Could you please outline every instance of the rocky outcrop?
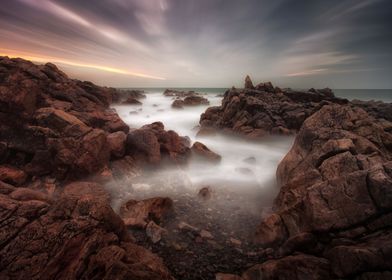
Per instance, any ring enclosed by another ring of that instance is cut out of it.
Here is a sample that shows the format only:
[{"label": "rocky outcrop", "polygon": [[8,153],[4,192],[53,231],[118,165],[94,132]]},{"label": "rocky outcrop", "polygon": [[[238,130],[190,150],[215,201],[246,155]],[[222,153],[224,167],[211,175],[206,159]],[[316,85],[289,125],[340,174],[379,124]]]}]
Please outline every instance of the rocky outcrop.
[{"label": "rocky outcrop", "polygon": [[129,90],[125,90],[121,89],[113,92],[112,102],[115,103],[121,103],[130,98],[138,100],[146,98],[146,95],[145,95],[143,90],[135,90],[137,89]]},{"label": "rocky outcrop", "polygon": [[7,279],[162,279],[172,279],[162,260],[145,249],[132,243],[132,238],[126,230],[122,221],[109,206],[105,193],[101,187],[90,183],[80,182],[65,187],[63,193],[54,200],[49,199],[45,193],[30,190],[30,196],[21,195],[21,188],[1,187],[0,202],[0,216],[2,217],[0,225],[0,279]]},{"label": "rocky outcrop", "polygon": [[169,214],[173,211],[173,202],[170,198],[166,197],[157,197],[139,201],[135,200],[129,200],[121,206],[120,210],[120,214],[126,226],[134,227],[145,228],[150,221],[152,221],[158,224],[160,223],[161,219]]},{"label": "rocky outcrop", "polygon": [[146,125],[139,129],[131,131],[127,136],[126,145],[126,153],[134,158],[141,163],[146,163],[152,165],[158,165],[163,159],[167,159],[172,163],[178,164],[185,163],[189,157],[190,153],[190,147],[189,139],[185,137],[180,137],[175,131],[164,131],[164,125],[160,122],[156,122],[149,125]]},{"label": "rocky outcrop", "polygon": [[326,89],[323,90],[295,91],[289,89],[283,90],[278,88],[274,88],[270,82],[260,84],[255,88],[251,87],[248,80],[244,89],[237,89],[233,88],[226,91],[221,106],[210,107],[202,114],[200,119],[201,131],[215,129],[245,135],[251,138],[256,138],[264,136],[268,134],[281,134],[285,135],[297,132],[306,118],[310,116],[326,104],[343,104],[348,102],[347,100],[336,98],[330,90]]},{"label": "rocky outcrop", "polygon": [[194,95],[190,95],[192,96],[188,96],[183,99],[178,99],[174,100],[171,106],[172,106],[172,108],[182,109],[185,106],[192,106],[205,105],[209,105],[209,101],[205,97]]},{"label": "rocky outcrop", "polygon": [[245,79],[245,83],[244,88],[247,89],[255,89],[255,88],[251,79],[248,74]]},{"label": "rocky outcrop", "polygon": [[0,141],[2,145],[2,162],[17,167],[31,176],[50,174],[58,178],[79,177],[98,171],[108,163],[110,152],[107,145],[106,134],[119,131],[128,132],[129,128],[118,116],[115,112],[108,107],[112,100],[115,89],[99,87],[91,83],[72,80],[59,70],[53,64],[39,65],[20,59],[10,59],[6,57],[0,57]]},{"label": "rocky outcrop", "polygon": [[[377,120],[360,108],[354,106],[337,104],[324,106],[305,121],[298,134],[292,148],[279,165],[277,172],[277,177],[281,188],[274,204],[275,213],[263,219],[256,236],[256,241],[267,247],[276,248],[275,257],[281,257],[298,251],[303,254],[312,254],[323,257],[324,270],[317,274],[324,275],[328,272],[332,275],[313,279],[346,278],[368,274],[392,269],[392,264],[387,257],[392,251],[390,240],[392,218],[392,145],[391,122]],[[287,262],[289,257],[271,262],[272,270],[268,262],[255,270],[264,271],[263,279],[276,279],[265,277]],[[300,271],[314,270],[307,262]],[[284,275],[284,268],[277,270],[278,275]],[[291,279],[305,279],[299,276]]]}]

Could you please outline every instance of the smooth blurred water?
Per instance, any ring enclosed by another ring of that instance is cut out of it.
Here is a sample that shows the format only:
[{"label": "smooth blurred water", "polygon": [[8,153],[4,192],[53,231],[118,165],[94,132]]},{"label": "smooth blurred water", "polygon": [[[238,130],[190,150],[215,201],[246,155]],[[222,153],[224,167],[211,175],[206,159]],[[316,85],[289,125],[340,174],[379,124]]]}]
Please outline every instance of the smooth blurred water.
[{"label": "smooth blurred water", "polygon": [[[293,141],[294,137],[270,137],[257,141],[248,141],[238,137],[232,137],[222,134],[206,137],[196,138],[200,116],[209,106],[215,106],[220,104],[222,99],[221,95],[226,89],[194,89],[195,91],[205,93],[211,105],[191,106],[181,109],[170,108],[174,98],[163,96],[164,89],[146,89],[147,98],[141,100],[144,105],[120,105],[114,106],[121,118],[132,128],[137,128],[153,122],[160,121],[165,125],[165,129],[172,130],[183,136],[188,136],[192,142],[199,141],[205,144],[213,151],[221,155],[223,160],[217,165],[213,165],[203,162],[192,160],[190,164],[185,171],[191,182],[192,187],[196,190],[202,186],[207,185],[230,187],[237,190],[246,189],[250,186],[261,189],[272,194],[276,194],[275,176],[276,168],[279,162],[289,150]],[[248,163],[243,160],[250,157],[255,157],[255,163]]]},{"label": "smooth blurred water", "polygon": [[335,89],[333,90],[336,96],[349,99],[350,100],[356,99],[361,100],[367,101],[371,100],[387,102],[392,102],[392,89]]}]

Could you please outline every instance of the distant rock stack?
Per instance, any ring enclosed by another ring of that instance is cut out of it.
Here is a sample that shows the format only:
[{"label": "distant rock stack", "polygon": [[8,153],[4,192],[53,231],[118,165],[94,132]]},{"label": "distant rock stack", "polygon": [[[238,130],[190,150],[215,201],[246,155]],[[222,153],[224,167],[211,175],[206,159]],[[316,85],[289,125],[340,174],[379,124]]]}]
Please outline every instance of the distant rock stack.
[{"label": "distant rock stack", "polygon": [[244,88],[247,89],[255,89],[254,85],[253,85],[252,81],[249,76],[248,74],[245,79],[245,84]]}]

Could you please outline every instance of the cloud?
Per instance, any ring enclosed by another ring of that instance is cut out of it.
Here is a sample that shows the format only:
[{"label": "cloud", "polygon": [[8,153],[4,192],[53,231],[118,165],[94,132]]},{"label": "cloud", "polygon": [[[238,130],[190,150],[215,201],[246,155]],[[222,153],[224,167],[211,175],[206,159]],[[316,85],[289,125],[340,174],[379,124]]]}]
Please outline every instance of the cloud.
[{"label": "cloud", "polygon": [[[358,69],[374,69],[371,76],[366,78],[367,87],[392,87],[391,80],[383,77],[390,76],[391,70],[392,29],[390,22],[392,15],[392,3],[385,0],[332,0],[328,1],[284,0],[271,1],[263,0],[186,0],[107,0],[91,1],[69,0],[6,0],[0,7],[0,48],[7,49],[12,53],[26,53],[41,58],[51,58],[71,63],[99,67],[91,68],[68,65],[76,77],[80,74],[83,78],[108,84],[134,87],[141,86],[222,86],[241,85],[244,76],[249,73],[258,80],[269,79],[278,84],[286,82],[288,77],[298,85],[313,86],[310,82],[317,84],[334,81],[338,73],[343,77],[336,86],[345,87],[363,81],[368,72]],[[162,78],[166,80],[148,79],[107,71],[102,68],[116,69],[125,72]],[[97,78],[96,70],[119,75]]]}]

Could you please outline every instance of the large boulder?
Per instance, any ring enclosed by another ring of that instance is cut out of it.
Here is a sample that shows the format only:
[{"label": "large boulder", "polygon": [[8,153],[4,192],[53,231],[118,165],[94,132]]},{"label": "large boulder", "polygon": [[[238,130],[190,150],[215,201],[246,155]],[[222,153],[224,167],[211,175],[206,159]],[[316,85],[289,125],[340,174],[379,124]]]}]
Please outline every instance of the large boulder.
[{"label": "large boulder", "polygon": [[166,131],[163,124],[159,122],[156,122],[149,125],[145,125],[139,129],[131,131],[127,136],[126,145],[126,153],[136,159],[140,162],[155,165],[159,164],[164,159],[168,160],[172,163],[179,164],[187,162],[190,154],[190,144],[188,139],[184,137],[180,137],[176,132],[170,130]]},{"label": "large boulder", "polygon": [[[274,213],[264,218],[256,234],[256,241],[263,246],[279,249],[277,254],[286,255],[298,250],[304,252],[313,246],[312,252],[322,256],[329,261],[331,278],[344,278],[367,273],[392,269],[392,264],[387,256],[392,252],[392,245],[389,240],[390,231],[382,229],[391,225],[392,169],[392,144],[391,124],[374,118],[360,108],[347,105],[326,105],[308,118],[300,129],[292,148],[278,166],[277,177],[281,189],[274,203]],[[274,273],[283,279],[284,270],[279,268]],[[265,271],[268,263],[262,264],[263,277],[270,274]],[[300,263],[301,271],[306,271],[308,265]],[[287,270],[297,275],[291,267],[287,266]]]},{"label": "large boulder", "polygon": [[132,243],[132,238],[127,231],[120,217],[115,214],[104,197],[103,189],[96,185],[90,185],[86,182],[66,186],[59,198],[53,201],[48,200],[45,195],[15,195],[16,190],[8,194],[0,194],[0,215],[2,219],[0,226],[0,279],[6,279],[123,279],[172,279],[161,259],[145,249]]},{"label": "large boulder", "polygon": [[200,159],[205,160],[212,163],[219,163],[221,160],[221,156],[218,154],[212,151],[206,146],[202,143],[197,141],[192,145],[191,149],[193,156]]},{"label": "large boulder", "polygon": [[127,226],[139,228],[144,228],[151,220],[158,224],[160,223],[161,219],[168,215],[173,209],[173,202],[170,198],[166,197],[157,197],[155,198],[151,198],[139,201],[135,200],[129,200],[121,206],[120,211],[120,215]]},{"label": "large boulder", "polygon": [[[119,131],[128,132],[129,128],[109,106],[117,90],[98,86],[91,83],[70,79],[53,64],[37,65],[22,59],[10,59],[6,57],[0,57],[0,142],[2,158],[1,162],[17,168],[33,176],[39,176],[49,174],[61,179],[82,177],[99,171],[108,164],[110,152],[105,135]],[[116,155],[121,154],[121,151],[115,151]]]}]

